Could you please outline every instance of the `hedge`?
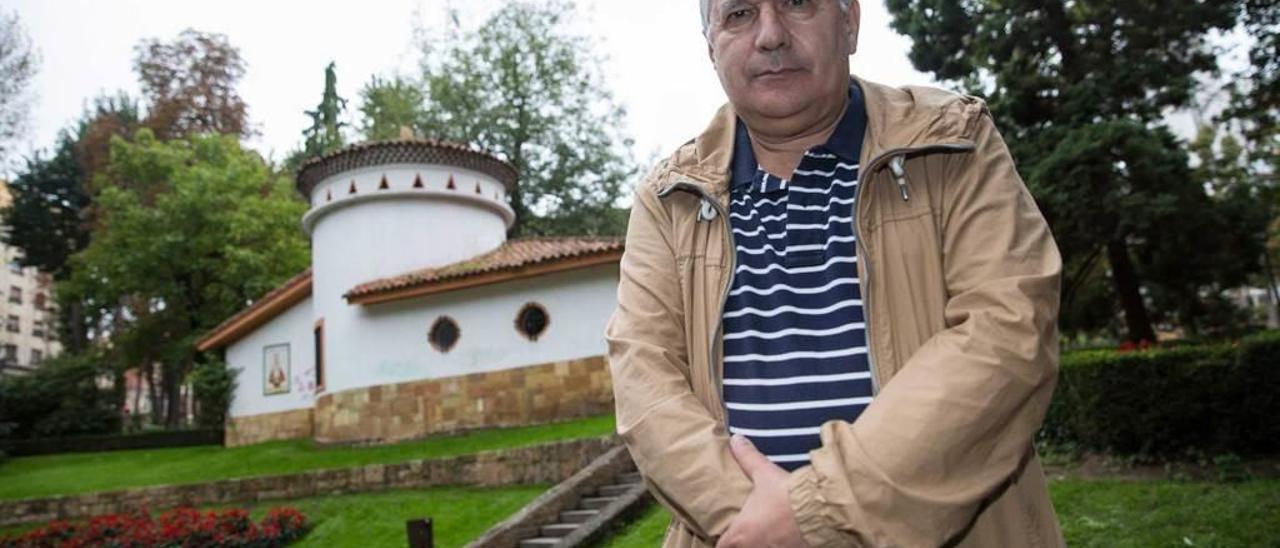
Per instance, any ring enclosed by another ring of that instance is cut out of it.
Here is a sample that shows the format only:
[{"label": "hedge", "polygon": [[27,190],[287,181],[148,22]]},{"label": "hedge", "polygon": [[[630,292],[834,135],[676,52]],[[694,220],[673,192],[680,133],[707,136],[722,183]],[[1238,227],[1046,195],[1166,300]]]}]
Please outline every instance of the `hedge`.
[{"label": "hedge", "polygon": [[0,450],[11,456],[32,456],[67,453],[112,451],[219,445],[224,443],[224,429],[200,429],[151,432],[146,433],[55,438],[0,440]]},{"label": "hedge", "polygon": [[1231,343],[1134,351],[1092,350],[1063,354],[1058,386],[1039,438],[1052,445],[1123,455],[1166,457],[1233,453],[1242,455],[1273,454],[1280,450],[1280,332],[1267,332]]}]

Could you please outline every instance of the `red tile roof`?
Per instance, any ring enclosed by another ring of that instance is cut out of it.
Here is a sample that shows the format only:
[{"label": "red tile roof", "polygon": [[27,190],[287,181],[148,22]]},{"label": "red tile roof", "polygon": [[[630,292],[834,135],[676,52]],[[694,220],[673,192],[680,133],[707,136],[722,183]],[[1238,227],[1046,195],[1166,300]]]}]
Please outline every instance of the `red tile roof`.
[{"label": "red tile roof", "polygon": [[347,292],[345,296],[351,304],[373,304],[487,284],[618,261],[623,249],[623,239],[616,238],[562,237],[558,238],[532,238],[509,241],[493,251],[468,260],[440,267],[424,269],[389,278],[380,279],[361,284]]},{"label": "red tile roof", "polygon": [[[372,304],[431,294],[609,263],[616,263],[621,257],[624,242],[619,238],[564,237],[560,238],[532,238],[509,241],[497,249],[472,259],[440,267],[420,270],[359,285],[344,295],[351,304]],[[224,321],[196,342],[197,350],[204,351],[225,347],[235,342],[312,294],[312,272],[309,268],[261,297],[251,305]]]},{"label": "red tile roof", "polygon": [[200,351],[206,351],[230,345],[294,305],[310,296],[312,289],[312,270],[308,268],[262,296],[252,304],[229,318],[207,333],[196,342],[196,348]]}]

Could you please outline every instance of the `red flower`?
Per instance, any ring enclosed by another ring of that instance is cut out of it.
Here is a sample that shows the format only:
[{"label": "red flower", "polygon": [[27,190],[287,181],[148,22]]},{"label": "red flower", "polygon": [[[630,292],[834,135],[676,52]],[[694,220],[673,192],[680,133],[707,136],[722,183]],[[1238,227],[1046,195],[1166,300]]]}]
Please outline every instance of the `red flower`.
[{"label": "red flower", "polygon": [[233,548],[255,546],[283,546],[306,532],[306,518],[294,508],[273,508],[260,524],[254,524],[245,509],[202,512],[191,508],[177,508],[164,513],[154,520],[145,509],[132,514],[98,516],[78,525],[58,520],[22,535],[0,538],[0,547],[41,548],[55,546],[66,548],[92,547],[127,548],[160,546],[174,548],[213,546]]}]

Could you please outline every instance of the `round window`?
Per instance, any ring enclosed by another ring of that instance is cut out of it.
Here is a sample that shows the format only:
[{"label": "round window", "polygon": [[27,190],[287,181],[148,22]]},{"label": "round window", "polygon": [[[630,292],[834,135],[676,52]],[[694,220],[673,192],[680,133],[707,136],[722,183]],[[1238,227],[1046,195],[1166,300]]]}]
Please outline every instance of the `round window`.
[{"label": "round window", "polygon": [[428,338],[431,346],[441,353],[447,353],[455,346],[460,336],[460,329],[454,320],[447,316],[441,316],[434,323],[429,331]]},{"label": "round window", "polygon": [[530,340],[535,341],[546,331],[549,323],[549,317],[545,308],[536,303],[528,303],[521,309],[516,318],[516,327],[517,331]]}]

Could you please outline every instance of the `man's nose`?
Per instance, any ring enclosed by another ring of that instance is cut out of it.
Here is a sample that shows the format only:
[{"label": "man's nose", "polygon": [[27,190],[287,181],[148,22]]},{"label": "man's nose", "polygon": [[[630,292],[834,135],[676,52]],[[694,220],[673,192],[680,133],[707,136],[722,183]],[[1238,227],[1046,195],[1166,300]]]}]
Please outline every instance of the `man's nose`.
[{"label": "man's nose", "polygon": [[759,50],[770,51],[787,47],[790,41],[790,36],[785,20],[772,5],[766,4],[762,6],[757,20],[758,24],[755,45]]}]

